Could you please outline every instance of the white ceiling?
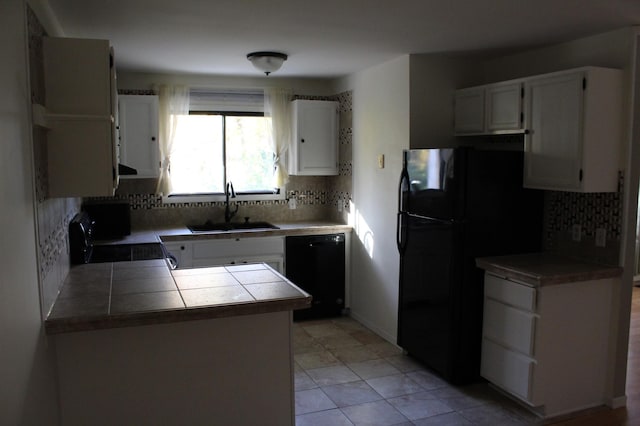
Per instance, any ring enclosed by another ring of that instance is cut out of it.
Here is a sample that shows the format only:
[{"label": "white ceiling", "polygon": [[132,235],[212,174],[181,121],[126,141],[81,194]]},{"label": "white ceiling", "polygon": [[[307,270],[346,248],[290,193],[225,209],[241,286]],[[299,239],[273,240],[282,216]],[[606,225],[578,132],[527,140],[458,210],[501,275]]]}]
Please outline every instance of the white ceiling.
[{"label": "white ceiling", "polygon": [[117,67],[122,71],[160,72],[254,76],[258,73],[246,59],[246,54],[253,51],[274,50],[289,54],[289,59],[275,75],[282,77],[331,77],[344,76],[408,53],[465,52],[482,50],[503,52],[564,41],[640,23],[640,0],[292,0],[47,0],[66,37],[109,39],[116,52]]}]

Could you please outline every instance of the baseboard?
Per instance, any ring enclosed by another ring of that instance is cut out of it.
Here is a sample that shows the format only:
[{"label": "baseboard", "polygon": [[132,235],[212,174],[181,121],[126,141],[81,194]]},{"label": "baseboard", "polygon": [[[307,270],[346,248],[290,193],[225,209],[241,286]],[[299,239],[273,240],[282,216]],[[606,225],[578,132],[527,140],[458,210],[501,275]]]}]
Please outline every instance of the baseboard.
[{"label": "baseboard", "polygon": [[369,321],[365,318],[361,316],[356,312],[352,309],[350,309],[349,316],[357,321],[373,332],[393,345],[397,346],[397,339],[395,335],[392,335],[382,330],[374,324]]},{"label": "baseboard", "polygon": [[621,395],[623,396],[615,397],[607,401],[607,405],[613,409],[614,409],[627,406],[627,396],[625,395]]}]

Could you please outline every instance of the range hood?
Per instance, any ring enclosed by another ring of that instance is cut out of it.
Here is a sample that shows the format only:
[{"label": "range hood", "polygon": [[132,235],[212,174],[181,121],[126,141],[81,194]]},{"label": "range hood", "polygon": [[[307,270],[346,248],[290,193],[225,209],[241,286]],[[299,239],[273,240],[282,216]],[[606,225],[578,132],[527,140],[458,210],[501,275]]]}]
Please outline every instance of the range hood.
[{"label": "range hood", "polygon": [[118,174],[121,175],[138,175],[137,170],[133,168],[120,163],[118,165]]}]

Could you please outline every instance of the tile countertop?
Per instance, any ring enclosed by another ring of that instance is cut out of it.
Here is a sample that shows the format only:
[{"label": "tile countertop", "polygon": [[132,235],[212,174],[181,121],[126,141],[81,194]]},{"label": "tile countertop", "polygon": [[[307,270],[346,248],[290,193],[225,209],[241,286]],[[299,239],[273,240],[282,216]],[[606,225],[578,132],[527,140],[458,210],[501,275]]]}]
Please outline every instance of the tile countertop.
[{"label": "tile countertop", "polygon": [[233,231],[216,231],[192,233],[186,226],[181,227],[179,226],[148,229],[133,230],[131,234],[121,239],[95,242],[97,244],[136,244],[143,243],[181,241],[189,240],[224,239],[244,237],[286,236],[305,235],[317,235],[346,232],[351,232],[352,227],[348,225],[325,221],[315,221],[311,222],[302,222],[282,223],[272,222],[280,229],[231,230]]},{"label": "tile countertop", "polygon": [[541,286],[618,277],[622,275],[622,267],[597,264],[548,253],[533,253],[529,254],[476,258],[476,265],[480,268],[506,278],[510,278],[534,286]]},{"label": "tile countertop", "polygon": [[233,266],[170,270],[164,260],[143,261],[87,264],[72,267],[51,312],[45,322],[46,334],[53,334],[70,332],[216,318],[291,310],[309,308],[312,297],[267,265],[261,263]]}]

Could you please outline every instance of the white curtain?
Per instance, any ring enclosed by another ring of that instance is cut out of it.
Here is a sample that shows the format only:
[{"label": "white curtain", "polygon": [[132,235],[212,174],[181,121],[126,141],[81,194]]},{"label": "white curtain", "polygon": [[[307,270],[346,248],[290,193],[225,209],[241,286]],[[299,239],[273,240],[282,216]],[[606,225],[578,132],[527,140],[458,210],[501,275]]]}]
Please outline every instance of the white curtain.
[{"label": "white curtain", "polygon": [[286,164],[287,155],[291,139],[291,110],[290,103],[292,99],[292,91],[288,89],[278,88],[267,88],[265,91],[265,100],[264,111],[265,117],[271,117],[271,141],[274,154],[274,167],[276,175],[276,185],[279,187],[283,186],[288,180],[288,174]]},{"label": "white curtain", "polygon": [[189,115],[189,88],[185,86],[178,86],[163,85],[154,87],[154,88],[159,97],[159,138],[161,166],[160,175],[155,193],[166,195],[170,195],[172,190],[171,177],[171,156],[177,129],[179,115]]}]

